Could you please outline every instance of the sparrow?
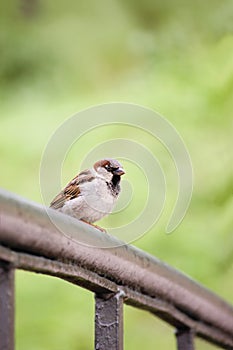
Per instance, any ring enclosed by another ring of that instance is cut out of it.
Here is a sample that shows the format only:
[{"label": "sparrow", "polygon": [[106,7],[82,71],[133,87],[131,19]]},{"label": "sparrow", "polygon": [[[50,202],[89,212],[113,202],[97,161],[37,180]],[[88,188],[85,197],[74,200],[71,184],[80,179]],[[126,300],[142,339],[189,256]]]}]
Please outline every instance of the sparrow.
[{"label": "sparrow", "polygon": [[125,173],[123,168],[119,162],[115,159],[105,158],[107,159],[100,160],[95,163],[92,168],[82,171],[69,182],[66,186],[53,200],[50,205],[50,207],[63,213],[76,218],[96,227],[102,231],[106,232],[104,229],[92,224],[97,221],[110,214],[114,207],[119,196],[121,176]]}]

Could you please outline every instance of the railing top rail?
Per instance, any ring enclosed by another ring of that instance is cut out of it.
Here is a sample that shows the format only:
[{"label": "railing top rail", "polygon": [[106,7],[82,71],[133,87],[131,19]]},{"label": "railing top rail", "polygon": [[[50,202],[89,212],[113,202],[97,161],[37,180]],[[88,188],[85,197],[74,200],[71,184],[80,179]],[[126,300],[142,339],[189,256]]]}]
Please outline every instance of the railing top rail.
[{"label": "railing top rail", "polygon": [[[225,334],[233,340],[233,307],[213,293],[185,275],[163,263],[154,257],[132,246],[125,244],[120,246],[120,241],[85,224],[65,215],[18,197],[6,191],[0,190],[0,211],[1,215],[0,230],[0,243],[20,254],[31,254],[39,258],[51,259],[59,263],[64,263],[87,270],[129,290],[144,296],[151,300],[158,298],[204,327],[211,327]],[[61,232],[59,228],[64,232],[74,231],[77,239],[86,244],[81,244],[71,239]],[[100,247],[109,246],[109,249]]]}]

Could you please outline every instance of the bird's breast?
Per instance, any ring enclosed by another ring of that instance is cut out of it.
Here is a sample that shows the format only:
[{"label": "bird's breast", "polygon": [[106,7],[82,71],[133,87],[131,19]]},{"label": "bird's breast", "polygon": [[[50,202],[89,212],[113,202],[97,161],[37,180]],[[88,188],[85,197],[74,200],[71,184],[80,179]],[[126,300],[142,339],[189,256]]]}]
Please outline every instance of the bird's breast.
[{"label": "bird's breast", "polygon": [[109,213],[111,212],[115,204],[117,198],[113,195],[111,190],[107,184],[107,183],[99,179],[96,179],[89,183],[84,187],[81,190],[82,195],[85,199],[87,203],[90,207],[94,207],[96,210],[103,211]]}]

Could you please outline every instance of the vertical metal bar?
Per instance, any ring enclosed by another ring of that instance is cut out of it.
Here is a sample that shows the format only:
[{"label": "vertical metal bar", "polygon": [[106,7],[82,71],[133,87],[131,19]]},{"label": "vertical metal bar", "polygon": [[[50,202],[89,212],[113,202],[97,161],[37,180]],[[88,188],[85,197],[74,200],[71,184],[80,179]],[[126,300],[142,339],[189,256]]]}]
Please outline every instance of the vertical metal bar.
[{"label": "vertical metal bar", "polygon": [[194,334],[192,330],[187,328],[185,329],[177,329],[176,333],[177,345],[177,349],[180,350],[194,350]]},{"label": "vertical metal bar", "polygon": [[1,261],[0,264],[0,350],[14,350],[14,270],[10,264],[6,262]]},{"label": "vertical metal bar", "polygon": [[96,303],[95,314],[95,350],[123,350],[123,301],[124,293],[120,291],[116,294],[112,295],[96,295],[95,298]]}]

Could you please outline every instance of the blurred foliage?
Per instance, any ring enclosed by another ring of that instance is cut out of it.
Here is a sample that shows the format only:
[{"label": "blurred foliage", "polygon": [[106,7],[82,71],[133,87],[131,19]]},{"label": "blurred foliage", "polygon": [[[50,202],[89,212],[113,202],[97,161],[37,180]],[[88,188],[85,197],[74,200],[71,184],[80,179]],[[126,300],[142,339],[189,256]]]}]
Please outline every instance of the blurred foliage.
[{"label": "blurred foliage", "polygon": [[[0,72],[1,136],[0,150],[1,160],[1,186],[28,198],[41,202],[38,174],[42,152],[52,133],[68,116],[90,105],[112,101],[125,101],[144,105],[154,109],[165,116],[178,130],[188,147],[193,164],[195,180],[192,201],[185,219],[172,235],[164,235],[164,229],[170,207],[165,207],[165,213],[156,226],[146,235],[134,244],[190,275],[231,302],[233,291],[233,237],[232,233],[233,191],[232,121],[233,99],[233,15],[232,0],[183,1],[156,1],[146,0],[142,2],[106,0],[100,2],[84,1],[20,0],[0,3]],[[91,349],[93,340],[93,298],[90,293],[61,281],[23,272],[17,272],[17,300],[16,349]],[[125,349],[148,348],[170,349],[175,347],[171,328],[146,313],[125,307]],[[134,130],[107,129],[90,135],[84,140],[81,148],[74,146],[64,164],[64,183],[78,171],[82,157],[95,142],[105,141],[109,135],[139,139],[157,155],[166,172],[169,192],[173,192],[174,166],[161,145],[157,144],[146,135],[137,135]],[[197,349],[212,349],[210,345],[197,340]],[[140,180],[137,174],[135,182]]]}]

